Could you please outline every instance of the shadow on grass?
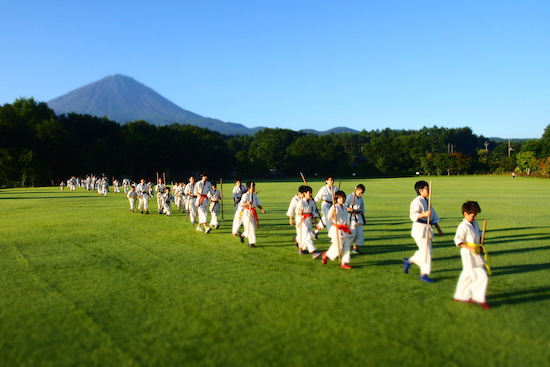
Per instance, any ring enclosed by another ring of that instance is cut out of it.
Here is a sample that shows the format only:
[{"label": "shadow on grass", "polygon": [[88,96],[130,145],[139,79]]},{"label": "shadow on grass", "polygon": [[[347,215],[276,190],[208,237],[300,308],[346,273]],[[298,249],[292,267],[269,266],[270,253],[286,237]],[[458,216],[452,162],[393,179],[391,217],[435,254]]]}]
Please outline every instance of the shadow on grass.
[{"label": "shadow on grass", "polygon": [[542,288],[534,288],[522,290],[514,292],[502,293],[488,296],[488,301],[492,307],[497,307],[505,305],[516,304],[545,301],[550,299],[550,287],[546,287]]},{"label": "shadow on grass", "polygon": [[[492,247],[488,247],[489,259],[493,256],[508,254],[515,253],[515,254],[527,252],[528,253],[535,251],[550,251],[550,246],[530,247],[518,248],[514,249],[504,250],[497,251],[493,250],[494,246]],[[456,255],[444,257],[436,257],[431,261],[438,261],[453,260],[458,258],[460,261],[460,253],[458,250]]]},{"label": "shadow on grass", "polygon": [[518,243],[530,241],[535,241],[546,240],[550,239],[550,235],[528,234],[519,236],[496,237],[486,240],[486,244],[491,245],[492,243],[496,244],[509,243]]},{"label": "shadow on grass", "polygon": [[539,264],[535,264],[515,265],[505,266],[499,267],[495,269],[492,269],[493,277],[498,276],[513,274],[524,273],[539,271],[550,270],[550,263],[543,263]]}]

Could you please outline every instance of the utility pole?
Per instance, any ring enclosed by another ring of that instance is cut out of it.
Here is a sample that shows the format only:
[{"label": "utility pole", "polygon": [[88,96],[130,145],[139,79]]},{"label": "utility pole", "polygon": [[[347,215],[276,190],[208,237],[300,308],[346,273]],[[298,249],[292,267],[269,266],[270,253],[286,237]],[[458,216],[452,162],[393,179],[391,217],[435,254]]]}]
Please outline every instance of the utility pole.
[{"label": "utility pole", "polygon": [[511,155],[511,151],[515,150],[511,147],[511,139],[508,139],[508,157],[512,156]]},{"label": "utility pole", "polygon": [[487,140],[484,144],[485,146],[485,150],[488,151],[489,142]]}]

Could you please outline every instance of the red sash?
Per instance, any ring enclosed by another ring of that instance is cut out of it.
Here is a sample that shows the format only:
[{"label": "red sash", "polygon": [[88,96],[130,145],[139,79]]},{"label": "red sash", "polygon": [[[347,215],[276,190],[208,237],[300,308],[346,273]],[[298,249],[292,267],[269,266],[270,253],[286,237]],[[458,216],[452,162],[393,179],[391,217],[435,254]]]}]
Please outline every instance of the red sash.
[{"label": "red sash", "polygon": [[333,225],[337,227],[336,228],[346,233],[350,234],[352,233],[349,226],[345,225],[346,224],[340,225],[333,222]]},{"label": "red sash", "polygon": [[256,209],[255,208],[245,207],[243,208],[249,210],[250,210],[252,218],[255,220],[258,229],[259,227],[260,229],[260,224]]},{"label": "red sash", "polygon": [[201,195],[200,199],[199,200],[198,206],[200,206],[202,203],[207,197],[207,195]]}]

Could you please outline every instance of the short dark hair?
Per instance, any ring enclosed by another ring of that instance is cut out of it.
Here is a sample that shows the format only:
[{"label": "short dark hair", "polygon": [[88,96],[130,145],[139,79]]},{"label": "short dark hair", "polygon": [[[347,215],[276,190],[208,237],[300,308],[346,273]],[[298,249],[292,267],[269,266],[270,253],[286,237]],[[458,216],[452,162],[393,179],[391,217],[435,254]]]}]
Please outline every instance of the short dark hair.
[{"label": "short dark hair", "polygon": [[414,186],[416,193],[419,194],[419,191],[424,188],[429,186],[428,182],[422,180],[417,182],[416,182]]},{"label": "short dark hair", "polygon": [[247,190],[248,189],[250,189],[253,185],[255,188],[255,183],[254,181],[250,181],[246,183]]},{"label": "short dark hair", "polygon": [[466,201],[462,206],[462,213],[475,214],[477,214],[481,212],[481,209],[477,201]]},{"label": "short dark hair", "polygon": [[364,185],[362,184],[358,184],[356,187],[356,189],[359,189],[363,191],[364,193],[366,190],[366,189]]},{"label": "short dark hair", "polygon": [[325,177],[325,181],[329,180],[331,177],[334,181],[334,175],[326,175]]},{"label": "short dark hair", "polygon": [[302,185],[301,187],[300,185],[299,191],[300,193],[311,192],[313,191],[311,187],[306,185]]}]

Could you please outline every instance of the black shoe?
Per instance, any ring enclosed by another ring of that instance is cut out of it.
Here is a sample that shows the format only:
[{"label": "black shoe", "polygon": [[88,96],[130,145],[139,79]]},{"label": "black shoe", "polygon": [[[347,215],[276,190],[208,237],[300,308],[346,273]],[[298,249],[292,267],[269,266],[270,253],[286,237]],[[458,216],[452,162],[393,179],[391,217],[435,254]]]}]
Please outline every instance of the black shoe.
[{"label": "black shoe", "polygon": [[249,244],[248,247],[254,248],[258,247],[254,244]]},{"label": "black shoe", "polygon": [[[244,238],[241,234],[239,237],[241,243],[244,243]],[[248,245],[251,247],[253,246]]]}]

